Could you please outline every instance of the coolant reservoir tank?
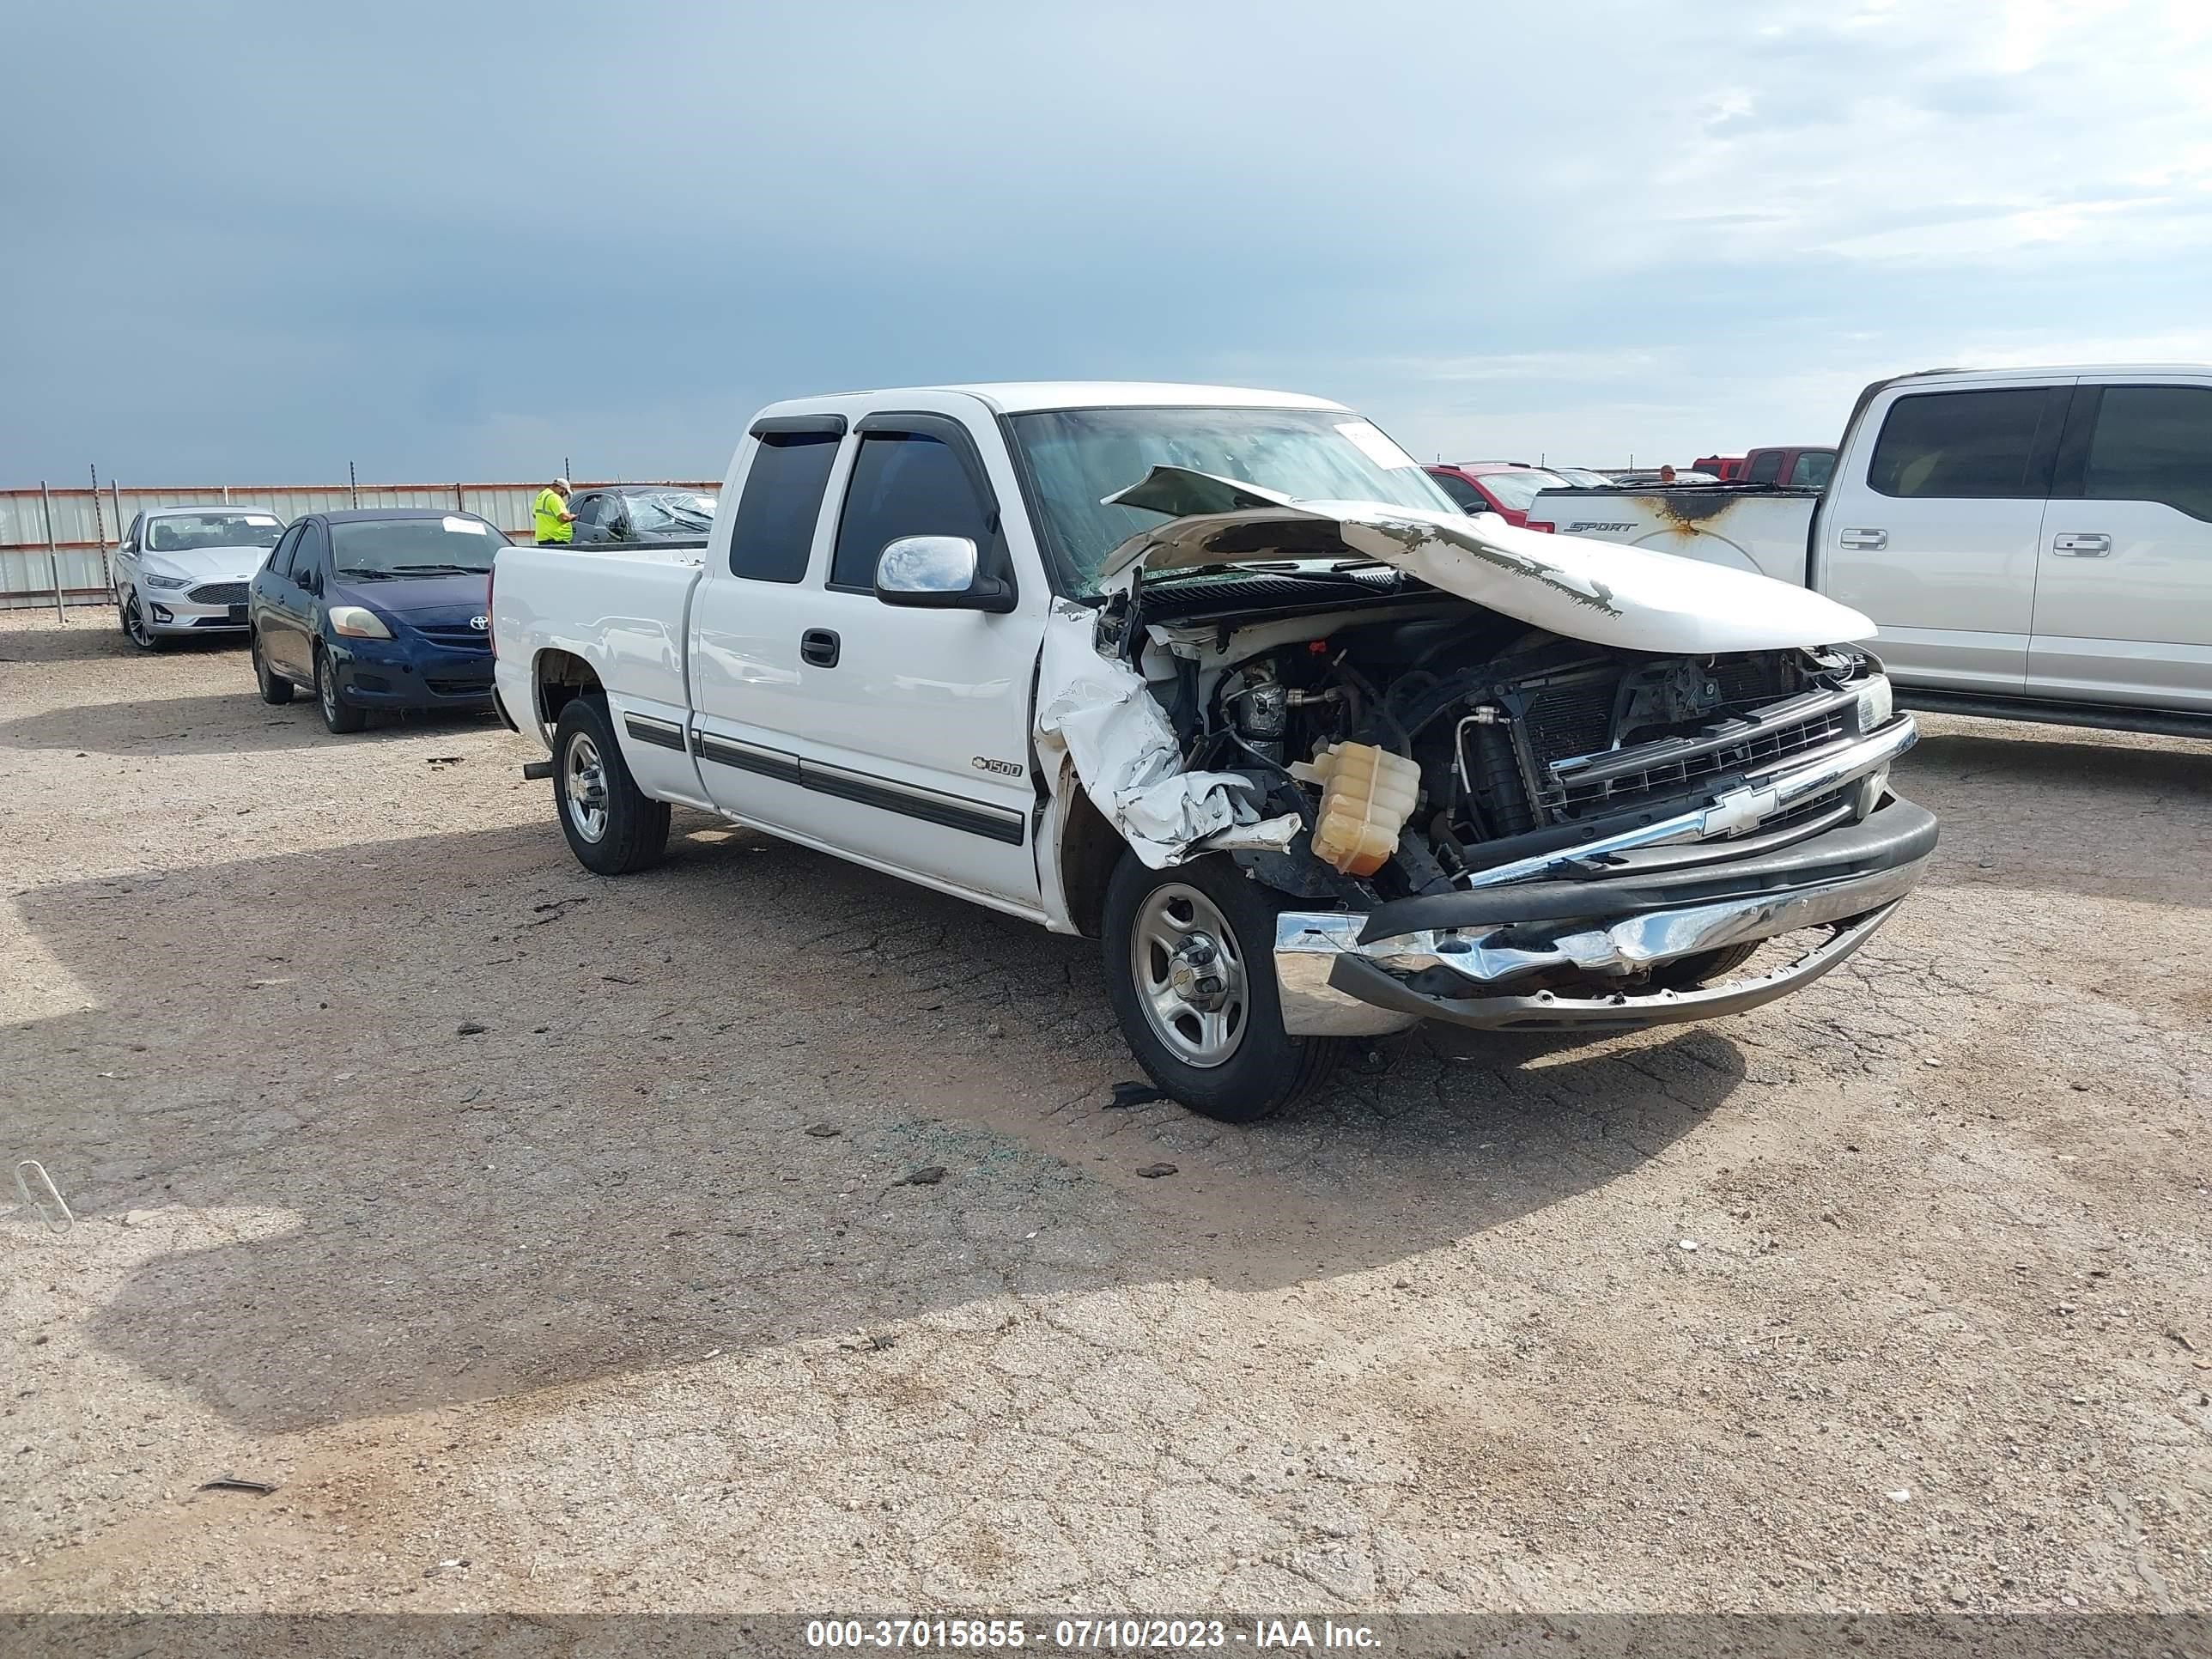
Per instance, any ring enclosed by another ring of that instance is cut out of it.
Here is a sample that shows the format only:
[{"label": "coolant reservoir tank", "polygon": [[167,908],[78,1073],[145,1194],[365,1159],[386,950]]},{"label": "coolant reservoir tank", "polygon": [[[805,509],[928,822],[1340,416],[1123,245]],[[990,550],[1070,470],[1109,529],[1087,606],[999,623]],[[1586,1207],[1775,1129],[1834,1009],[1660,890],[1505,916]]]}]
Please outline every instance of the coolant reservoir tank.
[{"label": "coolant reservoir tank", "polygon": [[1316,855],[1341,873],[1362,878],[1377,871],[1396,849],[1402,827],[1417,803],[1419,769],[1410,760],[1371,744],[1333,744],[1317,751],[1311,765],[1295,769],[1324,786],[1318,820],[1310,842]]}]

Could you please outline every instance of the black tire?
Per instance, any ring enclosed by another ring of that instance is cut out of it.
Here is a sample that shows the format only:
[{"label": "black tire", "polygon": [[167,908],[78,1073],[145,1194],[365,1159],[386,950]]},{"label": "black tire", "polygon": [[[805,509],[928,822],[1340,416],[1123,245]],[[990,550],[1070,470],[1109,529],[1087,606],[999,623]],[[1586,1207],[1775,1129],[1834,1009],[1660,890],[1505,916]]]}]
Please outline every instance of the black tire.
[{"label": "black tire", "polygon": [[553,787],[556,811],[573,854],[584,867],[601,875],[627,874],[650,867],[664,856],[671,823],[670,804],[648,799],[636,787],[617,739],[607,707],[600,696],[589,695],[573,697],[562,708],[553,737]]},{"label": "black tire", "polygon": [[151,653],[160,651],[165,643],[161,637],[152,633],[144,622],[137,595],[134,591],[118,604],[118,617],[123,631],[132,645],[140,650]]},{"label": "black tire", "polygon": [[1679,958],[1653,969],[1651,983],[1660,988],[1678,991],[1693,990],[1723,979],[1754,956],[1765,941],[1753,941],[1746,944],[1720,948]]},{"label": "black tire", "polygon": [[289,704],[294,701],[296,689],[289,679],[274,673],[266,665],[258,629],[250,634],[249,648],[251,659],[260,698],[266,704],[276,706]]},{"label": "black tire", "polygon": [[[1349,1048],[1343,1039],[1291,1036],[1284,1031],[1273,959],[1275,918],[1286,902],[1243,876],[1226,856],[1213,855],[1157,872],[1126,852],[1109,884],[1105,900],[1102,945],[1109,995],[1129,1047],[1147,1075],[1173,1098],[1202,1115],[1229,1123],[1250,1123],[1267,1118],[1326,1083]],[[1212,1011],[1176,1003],[1173,984],[1158,990],[1174,1017],[1157,1013],[1140,971],[1154,984],[1179,969],[1190,970],[1192,988],[1204,997],[1231,996],[1231,1003]],[[1201,1064],[1193,1055],[1208,1045],[1207,1032],[1231,1032],[1212,1043],[1224,1057]],[[1155,939],[1183,928],[1181,952],[1170,956]],[[1226,941],[1212,940],[1215,921],[1225,925]],[[1204,958],[1208,944],[1226,944],[1209,962]],[[1140,957],[1139,925],[1149,928]],[[1213,915],[1188,898],[1200,896]],[[1177,1031],[1172,1043],[1162,1025]]]},{"label": "black tire", "polygon": [[334,734],[344,735],[361,732],[368,726],[368,711],[343,702],[329,653],[318,647],[313,656],[317,699],[326,728]]}]

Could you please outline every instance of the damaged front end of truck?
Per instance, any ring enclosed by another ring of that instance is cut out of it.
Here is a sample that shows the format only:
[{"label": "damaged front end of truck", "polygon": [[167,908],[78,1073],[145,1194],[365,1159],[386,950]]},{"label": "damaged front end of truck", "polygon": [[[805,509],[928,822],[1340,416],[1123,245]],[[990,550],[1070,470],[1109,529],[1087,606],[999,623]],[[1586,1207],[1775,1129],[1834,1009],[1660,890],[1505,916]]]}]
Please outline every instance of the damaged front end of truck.
[{"label": "damaged front end of truck", "polygon": [[1285,1030],[1293,1036],[1370,1036],[1426,1018],[1496,1029],[1622,1029],[1739,1012],[1784,994],[1828,971],[1861,946],[1921,879],[1937,837],[1933,815],[1889,791],[1889,766],[1917,740],[1911,718],[1895,711],[1865,617],[1821,596],[1734,570],[1440,512],[1363,503],[1302,501],[1208,474],[1163,465],[1111,501],[1163,515],[1107,558],[1098,605],[1063,605],[1052,617],[1041,668],[1036,739],[1059,787],[1079,786],[1144,865],[1158,871],[1209,854],[1226,856],[1279,900],[1273,963]]}]

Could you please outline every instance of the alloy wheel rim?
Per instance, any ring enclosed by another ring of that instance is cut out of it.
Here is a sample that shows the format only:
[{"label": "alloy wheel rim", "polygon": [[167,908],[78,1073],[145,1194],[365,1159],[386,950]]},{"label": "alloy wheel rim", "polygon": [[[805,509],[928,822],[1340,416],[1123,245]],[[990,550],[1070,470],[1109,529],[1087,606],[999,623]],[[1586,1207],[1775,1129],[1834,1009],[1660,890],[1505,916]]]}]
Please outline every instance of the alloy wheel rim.
[{"label": "alloy wheel rim", "polygon": [[319,658],[317,676],[318,693],[326,715],[334,723],[337,716],[339,707],[334,672],[331,666],[329,658]]},{"label": "alloy wheel rim", "polygon": [[578,834],[589,842],[598,843],[606,833],[607,816],[605,765],[594,742],[587,736],[579,732],[573,737],[567,749],[563,773],[563,804]]},{"label": "alloy wheel rim", "polygon": [[1233,932],[1219,908],[1200,890],[1183,884],[1168,884],[1149,893],[1139,908],[1131,935],[1130,971],[1148,1025],[1176,1059],[1196,1068],[1209,1069],[1225,1064],[1237,1053],[1249,1018],[1249,979]]},{"label": "alloy wheel rim", "polygon": [[147,626],[140,602],[134,592],[125,606],[126,628],[133,642],[143,647],[151,645],[150,632]]}]

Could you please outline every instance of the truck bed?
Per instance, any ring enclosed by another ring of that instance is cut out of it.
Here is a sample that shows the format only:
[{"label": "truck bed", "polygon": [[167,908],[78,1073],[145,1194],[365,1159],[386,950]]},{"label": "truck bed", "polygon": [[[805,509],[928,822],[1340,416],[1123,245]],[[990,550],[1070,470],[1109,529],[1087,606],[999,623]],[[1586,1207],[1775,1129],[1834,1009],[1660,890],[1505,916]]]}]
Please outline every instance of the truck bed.
[{"label": "truck bed", "polygon": [[533,706],[529,692],[529,665],[543,650],[566,650],[591,664],[602,683],[624,687],[629,702],[666,712],[664,717],[683,722],[690,705],[684,657],[691,598],[702,574],[701,550],[653,543],[611,544],[522,544],[502,549],[498,554],[492,587],[495,637],[502,642],[497,671],[503,702],[519,723]]}]

